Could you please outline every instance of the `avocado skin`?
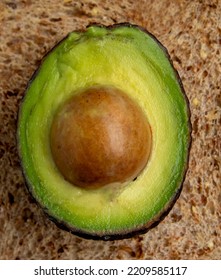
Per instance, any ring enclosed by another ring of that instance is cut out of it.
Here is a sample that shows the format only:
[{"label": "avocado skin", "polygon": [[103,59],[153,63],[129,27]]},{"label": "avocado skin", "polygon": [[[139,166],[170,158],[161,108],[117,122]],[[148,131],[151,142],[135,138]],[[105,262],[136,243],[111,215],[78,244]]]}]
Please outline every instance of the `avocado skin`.
[{"label": "avocado skin", "polygon": [[[187,106],[188,126],[189,130],[188,141],[188,153],[186,163],[184,167],[182,177],[182,181],[179,187],[174,195],[169,202],[154,219],[143,225],[137,229],[118,232],[108,235],[99,232],[91,233],[85,232],[77,228],[72,227],[63,221],[56,218],[50,214],[50,210],[37,201],[33,192],[31,183],[30,183],[22,165],[21,154],[18,148],[18,155],[20,159],[20,163],[24,179],[25,179],[25,185],[28,192],[38,206],[42,210],[46,217],[54,223],[59,228],[77,236],[86,239],[109,241],[116,240],[131,238],[137,235],[145,234],[146,233],[153,228],[157,226],[160,222],[164,220],[171,210],[179,197],[181,193],[185,179],[186,174],[188,169],[190,153],[192,142],[192,130],[191,117],[190,104],[186,94],[180,77],[177,71],[174,66],[171,58],[167,50],[155,36],[144,28],[138,25],[127,22],[123,22],[107,26],[96,23],[92,23],[86,26],[87,29],[92,26],[105,28],[109,30],[121,27],[137,28],[155,40],[155,41],[162,50],[166,56],[172,67],[176,78],[180,86],[181,92],[186,102]],[[25,92],[26,93],[35,77],[37,76],[42,64],[43,64],[44,60],[48,55],[51,52],[67,38],[70,35],[68,34],[64,38],[57,43],[43,56],[41,61],[37,68],[30,79],[26,87]],[[19,124],[20,114],[20,109],[18,111],[17,124]],[[18,147],[19,140],[18,133],[16,136]],[[20,107],[23,101],[25,94],[24,95],[20,102]],[[84,28],[83,30],[77,30],[80,32],[85,32]]]}]

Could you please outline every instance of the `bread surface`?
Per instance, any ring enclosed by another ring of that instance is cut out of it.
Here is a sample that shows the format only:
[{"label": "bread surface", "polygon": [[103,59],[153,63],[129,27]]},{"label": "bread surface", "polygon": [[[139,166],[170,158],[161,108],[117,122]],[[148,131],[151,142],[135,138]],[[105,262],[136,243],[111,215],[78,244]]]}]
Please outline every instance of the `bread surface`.
[{"label": "bread surface", "polygon": [[[185,0],[135,1],[127,0],[103,1],[87,0],[83,1],[59,0],[26,0],[8,1],[2,0],[0,6],[0,152],[0,259],[190,259],[221,259],[221,199],[220,166],[221,125],[220,118],[221,97],[220,93],[221,75],[221,24],[220,20],[221,2],[213,0],[195,1]],[[158,226],[147,233],[130,239],[114,241],[102,241],[84,240],[60,229],[53,223],[48,220],[27,192],[22,174],[16,146],[16,133],[18,108],[25,91],[26,85],[45,54],[68,33],[74,30],[84,29],[89,24],[94,22],[108,25],[116,23],[125,22],[141,25],[156,36],[169,51],[175,67],[181,76],[185,90],[190,102],[193,141],[190,156],[189,167],[181,195],[170,213]]]}]

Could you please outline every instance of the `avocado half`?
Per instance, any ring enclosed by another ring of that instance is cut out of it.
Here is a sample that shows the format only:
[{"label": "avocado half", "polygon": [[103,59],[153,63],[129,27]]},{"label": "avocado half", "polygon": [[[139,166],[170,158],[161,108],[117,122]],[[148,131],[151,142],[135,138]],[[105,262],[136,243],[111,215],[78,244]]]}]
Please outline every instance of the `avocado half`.
[{"label": "avocado half", "polygon": [[[187,168],[191,137],[190,113],[187,99],[180,79],[172,64],[167,51],[154,36],[139,26],[125,23],[111,26],[91,25],[84,31],[72,32],[50,51],[45,57],[29,83],[19,112],[17,138],[19,154],[24,175],[30,192],[49,217],[61,227],[79,236],[87,238],[108,240],[126,238],[146,231],[159,223],[166,215],[172,207],[180,193]],[[65,124],[66,118],[70,121]],[[133,165],[134,160],[139,162]],[[69,134],[71,128],[73,133]],[[81,125],[85,125],[84,130]]]}]

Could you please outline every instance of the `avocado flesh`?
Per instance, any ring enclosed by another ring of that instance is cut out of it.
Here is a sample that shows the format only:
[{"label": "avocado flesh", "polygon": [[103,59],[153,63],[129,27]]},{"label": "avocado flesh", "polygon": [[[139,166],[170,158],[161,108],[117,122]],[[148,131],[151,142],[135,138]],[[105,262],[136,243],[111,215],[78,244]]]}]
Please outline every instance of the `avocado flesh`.
[{"label": "avocado flesh", "polygon": [[[166,52],[160,44],[154,38],[137,27],[120,25],[113,28],[107,28],[103,26],[91,26],[84,32],[73,32],[48,54],[29,85],[19,113],[18,134],[19,151],[24,173],[31,192],[40,205],[56,220],[64,224],[75,233],[84,233],[90,236],[96,236],[100,237],[126,235],[132,232],[136,232],[150,226],[168,207],[179,191],[187,167],[190,137],[190,132],[188,106],[179,80],[169,60]],[[152,132],[152,146],[151,155],[146,167],[136,180],[123,185],[97,189],[98,190],[86,190],[73,185],[66,181],[57,169],[51,154],[49,136],[53,118],[60,106],[66,102],[71,96],[80,90],[94,86],[94,85],[113,86],[125,92],[138,103],[147,116]]]}]

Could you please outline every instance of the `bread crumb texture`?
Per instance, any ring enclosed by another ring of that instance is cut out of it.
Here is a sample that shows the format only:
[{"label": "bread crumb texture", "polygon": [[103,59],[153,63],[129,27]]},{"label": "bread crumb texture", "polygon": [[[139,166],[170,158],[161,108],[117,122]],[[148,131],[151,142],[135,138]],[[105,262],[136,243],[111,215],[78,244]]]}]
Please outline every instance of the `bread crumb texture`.
[{"label": "bread crumb texture", "polygon": [[[0,152],[0,259],[221,259],[221,188],[220,179],[221,121],[220,117],[221,105],[220,85],[221,69],[221,24],[220,20],[221,8],[221,0],[190,1],[163,0],[159,1],[103,0],[96,1],[46,0],[21,0],[12,1],[1,0],[0,6]],[[60,229],[50,222],[36,205],[26,190],[17,152],[16,143],[16,131],[18,107],[24,94],[25,88],[34,71],[38,67],[42,57],[60,40],[69,32],[78,29],[84,29],[88,24],[96,22],[108,25],[125,21],[140,25],[150,31],[166,46],[181,77],[190,102],[193,139],[189,167],[181,196],[167,217],[155,228],[143,235],[129,239],[114,241],[102,241],[84,240]]]}]

